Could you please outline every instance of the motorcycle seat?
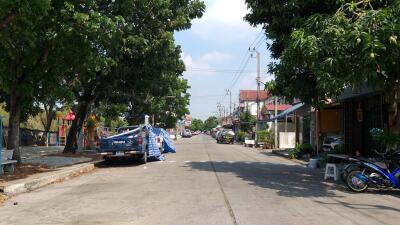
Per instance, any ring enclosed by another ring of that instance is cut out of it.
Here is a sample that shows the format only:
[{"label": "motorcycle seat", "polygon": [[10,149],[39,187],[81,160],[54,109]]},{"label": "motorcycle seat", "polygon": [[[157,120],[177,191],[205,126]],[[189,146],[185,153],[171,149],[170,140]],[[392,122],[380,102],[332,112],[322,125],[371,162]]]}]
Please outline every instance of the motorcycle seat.
[{"label": "motorcycle seat", "polygon": [[373,164],[374,164],[385,170],[389,169],[388,168],[387,166],[384,162],[374,161],[373,161],[367,158],[362,157],[358,157],[359,160]]}]

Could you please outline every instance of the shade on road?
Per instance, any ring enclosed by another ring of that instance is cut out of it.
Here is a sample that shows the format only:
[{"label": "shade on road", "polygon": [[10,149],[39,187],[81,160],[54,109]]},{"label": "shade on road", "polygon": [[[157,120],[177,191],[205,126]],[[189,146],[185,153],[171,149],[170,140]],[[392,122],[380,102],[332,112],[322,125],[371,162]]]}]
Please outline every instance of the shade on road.
[{"label": "shade on road", "polygon": [[320,170],[312,170],[288,160],[275,156],[270,153],[235,145],[217,144],[209,136],[202,135],[180,140],[176,143],[177,154],[167,155],[167,161],[150,163],[145,165],[134,163],[118,163],[114,166],[98,168],[92,173],[61,183],[56,184],[12,198],[0,207],[0,224],[135,224],[139,225],[156,224],[188,224],[213,224],[217,225],[246,224],[250,225],[265,224],[277,225],[282,224],[333,224],[397,224],[400,219],[400,201],[398,192],[371,192],[363,194],[350,193],[341,183],[325,182]]}]

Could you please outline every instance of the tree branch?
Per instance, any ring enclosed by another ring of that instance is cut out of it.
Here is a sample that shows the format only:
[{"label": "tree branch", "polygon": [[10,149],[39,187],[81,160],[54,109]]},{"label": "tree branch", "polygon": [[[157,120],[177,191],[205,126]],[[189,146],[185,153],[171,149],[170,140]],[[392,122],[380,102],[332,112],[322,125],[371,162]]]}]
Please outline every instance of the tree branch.
[{"label": "tree branch", "polygon": [[8,15],[3,18],[0,23],[0,32],[4,29],[12,22],[17,18],[17,12],[13,11],[11,11]]},{"label": "tree branch", "polygon": [[18,83],[23,83],[27,78],[29,76],[27,75],[32,73],[38,69],[40,65],[44,64],[46,62],[52,48],[53,48],[52,44],[49,44],[43,51],[40,57],[39,57],[30,72],[26,71],[18,78]]}]

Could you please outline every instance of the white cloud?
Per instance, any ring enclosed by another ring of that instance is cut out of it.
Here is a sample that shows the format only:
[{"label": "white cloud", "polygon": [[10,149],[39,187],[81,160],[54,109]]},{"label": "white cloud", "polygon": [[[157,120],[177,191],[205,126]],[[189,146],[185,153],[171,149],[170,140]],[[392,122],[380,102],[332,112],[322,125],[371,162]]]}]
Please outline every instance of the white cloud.
[{"label": "white cloud", "polygon": [[221,23],[232,26],[241,26],[243,23],[243,18],[249,11],[246,6],[244,0],[214,0],[213,3],[215,4],[210,4],[204,15],[202,20],[198,22],[203,23],[214,22]]},{"label": "white cloud", "polygon": [[200,58],[200,61],[205,62],[211,63],[214,62],[222,62],[232,58],[233,57],[229,54],[224,53],[214,50],[214,51],[207,53]]},{"label": "white cloud", "polygon": [[253,37],[255,33],[260,32],[244,20],[244,16],[249,12],[244,0],[214,0],[206,3],[207,7],[205,13],[201,19],[194,21],[192,28],[193,32],[199,37],[206,40],[212,40],[223,43],[230,42],[237,40],[244,40]]},{"label": "white cloud", "polygon": [[202,75],[202,76],[207,75],[211,75],[215,74],[216,68],[211,66],[211,64],[217,63],[221,63],[232,58],[231,54],[223,53],[215,50],[210,52],[209,52],[201,56],[197,59],[195,59],[190,55],[183,52],[181,55],[181,57],[185,64],[186,68],[185,76],[190,77]]}]

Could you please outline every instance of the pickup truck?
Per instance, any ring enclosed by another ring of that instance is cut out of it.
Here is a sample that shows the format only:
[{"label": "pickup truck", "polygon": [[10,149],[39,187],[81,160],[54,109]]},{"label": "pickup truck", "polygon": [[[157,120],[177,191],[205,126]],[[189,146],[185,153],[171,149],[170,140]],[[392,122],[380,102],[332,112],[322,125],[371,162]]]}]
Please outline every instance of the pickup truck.
[{"label": "pickup truck", "polygon": [[149,131],[147,126],[143,125],[133,127],[129,127],[123,130],[123,132],[116,135],[101,139],[100,146],[99,154],[103,156],[104,159],[107,164],[111,163],[113,158],[124,157],[128,157],[138,159],[143,163],[147,163],[147,159],[149,154],[148,149],[148,141]]}]

